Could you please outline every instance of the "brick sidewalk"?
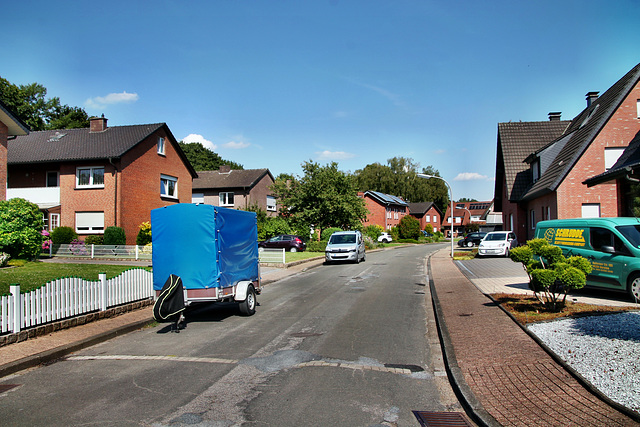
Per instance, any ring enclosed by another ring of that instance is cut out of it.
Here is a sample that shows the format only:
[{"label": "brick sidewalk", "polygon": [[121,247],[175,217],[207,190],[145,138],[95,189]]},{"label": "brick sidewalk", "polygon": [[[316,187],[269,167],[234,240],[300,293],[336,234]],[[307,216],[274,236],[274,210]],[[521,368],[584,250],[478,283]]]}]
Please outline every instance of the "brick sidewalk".
[{"label": "brick sidewalk", "polygon": [[448,362],[455,364],[451,372],[459,372],[462,387],[470,391],[481,407],[479,412],[491,415],[483,420],[490,424],[498,423],[504,426],[552,425],[556,426],[639,425],[636,421],[613,408],[587,390],[517,325],[474,286],[456,267],[447,251],[439,251],[430,260],[431,279],[437,296],[438,310],[447,332],[445,338],[449,341],[449,349],[455,355],[447,355]]}]

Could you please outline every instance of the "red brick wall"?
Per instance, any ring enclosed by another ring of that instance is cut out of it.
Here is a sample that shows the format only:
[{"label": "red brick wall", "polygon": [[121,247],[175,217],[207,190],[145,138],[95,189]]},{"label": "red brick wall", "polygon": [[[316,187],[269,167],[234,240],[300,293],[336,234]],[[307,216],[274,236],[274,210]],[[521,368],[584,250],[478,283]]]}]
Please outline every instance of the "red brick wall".
[{"label": "red brick wall", "polygon": [[[431,217],[429,222],[433,227],[435,231],[441,231],[441,223],[442,219],[440,214],[435,207],[432,206],[425,215]],[[421,228],[423,230],[427,223],[425,217],[421,223]]]},{"label": "red brick wall", "polygon": [[[409,211],[407,207],[393,206],[387,207],[378,203],[368,196],[363,196],[367,208],[369,212],[365,221],[363,221],[363,226],[374,225],[378,225],[387,230],[398,225],[401,219],[406,215],[408,215]],[[391,211],[389,216],[389,211]]]},{"label": "red brick wall", "polygon": [[[61,208],[60,225],[75,228],[75,216],[76,212],[104,212],[104,228],[115,225],[113,220],[114,214],[113,196],[115,185],[115,180],[112,175],[113,167],[107,163],[103,162],[79,162],[81,163],[62,164],[60,167],[60,198]],[[101,166],[105,167],[104,178],[104,188],[92,188],[88,189],[76,188],[76,167]],[[44,186],[44,180],[37,186]]]},{"label": "red brick wall", "polygon": [[7,147],[8,129],[6,125],[2,122],[0,122],[0,200],[6,200],[7,174]]},{"label": "red brick wall", "polygon": [[[541,197],[530,202],[526,206],[526,212],[523,213],[526,219],[526,239],[532,239],[535,234],[535,229],[537,222],[550,219],[558,219],[557,193],[555,192]],[[532,222],[531,213],[532,209],[535,213],[534,222]],[[523,243],[526,241],[520,240],[520,236],[517,236],[519,241]]]},{"label": "red brick wall", "polygon": [[637,101],[640,97],[640,85],[636,85],[611,118],[565,179],[558,189],[558,218],[565,218],[581,217],[583,203],[600,203],[600,216],[605,217],[616,217],[619,213],[616,183],[602,184],[589,188],[581,182],[605,171],[604,156],[605,147],[626,147],[640,129],[640,121],[637,116]]},{"label": "red brick wall", "polygon": [[[127,244],[135,244],[140,223],[150,220],[150,210],[157,208],[178,203],[191,203],[192,189],[192,177],[163,129],[162,128],[135,147],[124,156],[119,166],[120,170],[118,184],[118,207],[117,218],[118,226],[124,228],[127,238]],[[176,177],[178,181],[178,200],[160,196],[160,184],[161,174]],[[165,155],[158,155],[157,150],[157,143],[158,137],[165,137]]]}]

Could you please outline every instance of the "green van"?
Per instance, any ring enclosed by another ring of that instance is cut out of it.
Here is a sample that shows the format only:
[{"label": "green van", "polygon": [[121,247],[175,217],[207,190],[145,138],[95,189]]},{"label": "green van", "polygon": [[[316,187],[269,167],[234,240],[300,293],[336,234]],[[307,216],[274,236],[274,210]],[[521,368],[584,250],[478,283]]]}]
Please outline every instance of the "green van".
[{"label": "green van", "polygon": [[604,288],[628,292],[632,299],[636,301],[640,301],[640,220],[629,217],[610,218],[565,219],[542,221],[537,223],[535,237],[545,239],[551,244],[561,247],[565,256],[581,255],[592,263],[592,273],[587,276],[587,286],[592,287]]}]

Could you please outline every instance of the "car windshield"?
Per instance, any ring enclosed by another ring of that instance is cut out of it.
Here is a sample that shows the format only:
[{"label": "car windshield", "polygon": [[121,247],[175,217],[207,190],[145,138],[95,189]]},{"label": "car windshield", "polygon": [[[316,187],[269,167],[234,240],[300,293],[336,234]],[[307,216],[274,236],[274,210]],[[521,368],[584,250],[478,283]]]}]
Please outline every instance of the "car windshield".
[{"label": "car windshield", "polygon": [[356,235],[354,234],[341,234],[339,235],[331,235],[329,243],[332,244],[344,244],[355,243],[356,241]]},{"label": "car windshield", "polygon": [[619,226],[615,228],[636,248],[640,248],[640,225],[629,225],[627,226]]},{"label": "car windshield", "polygon": [[494,234],[487,234],[484,239],[486,241],[495,241],[506,240],[506,233],[496,233]]}]

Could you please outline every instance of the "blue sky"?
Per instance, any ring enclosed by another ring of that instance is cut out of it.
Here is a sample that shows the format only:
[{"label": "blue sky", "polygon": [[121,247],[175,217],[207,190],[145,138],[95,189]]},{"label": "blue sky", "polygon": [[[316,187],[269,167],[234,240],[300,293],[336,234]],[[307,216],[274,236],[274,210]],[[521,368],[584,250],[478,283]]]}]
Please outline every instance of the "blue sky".
[{"label": "blue sky", "polygon": [[300,175],[303,161],[338,162],[341,170],[353,172],[375,162],[386,164],[387,159],[398,156],[409,157],[424,167],[433,165],[452,186],[454,199],[464,197],[486,200],[493,199],[498,122],[547,120],[550,111],[562,111],[562,119],[571,119],[586,107],[585,94],[590,91],[603,92],[640,61],[640,3],[635,0],[589,1],[492,1],[264,0],[56,2],[23,0],[3,3],[3,57],[0,75],[15,84],[41,83],[64,104],[84,107],[90,115],[106,114],[110,126],[166,122],[178,140],[199,141],[227,159],[243,164],[246,169],[269,168],[273,174],[288,173]]}]

